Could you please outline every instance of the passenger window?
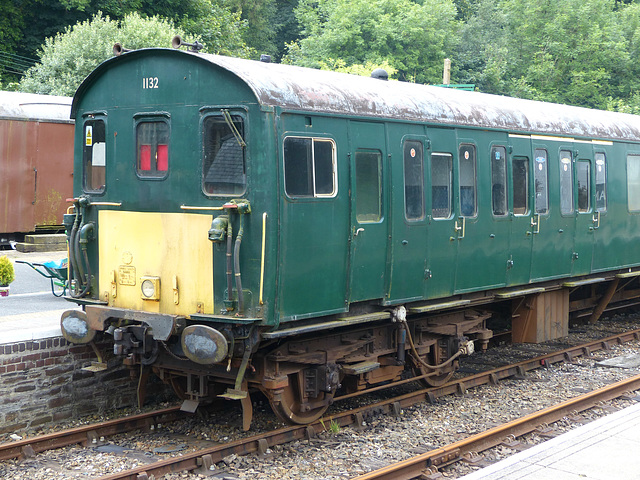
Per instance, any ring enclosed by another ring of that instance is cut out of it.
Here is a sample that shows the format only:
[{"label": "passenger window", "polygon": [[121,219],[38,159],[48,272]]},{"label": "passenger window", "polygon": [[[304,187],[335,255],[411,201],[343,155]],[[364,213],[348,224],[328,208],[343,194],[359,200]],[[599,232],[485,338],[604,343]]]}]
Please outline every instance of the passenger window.
[{"label": "passenger window", "polygon": [[529,159],[525,157],[517,157],[513,159],[512,166],[513,170],[512,174],[513,182],[513,211],[514,215],[527,215],[529,212],[529,207],[528,202],[529,198],[529,194],[528,190],[529,186]]},{"label": "passenger window", "polygon": [[451,207],[452,203],[453,179],[452,170],[452,155],[444,153],[433,153],[431,157],[431,171],[432,193],[432,214],[433,218],[450,218],[452,211]]},{"label": "passenger window", "polygon": [[360,223],[364,223],[377,222],[381,220],[382,216],[381,200],[382,196],[382,155],[380,151],[362,151],[358,150],[355,155],[356,183],[355,187],[356,195],[356,220]]},{"label": "passenger window", "polygon": [[634,212],[640,211],[640,155],[627,155],[627,176],[628,198],[628,205],[629,211]]},{"label": "passenger window", "polygon": [[229,122],[221,115],[213,115],[205,118],[203,124],[203,143],[204,147],[203,170],[203,189],[206,194],[215,195],[240,195],[245,192],[246,184],[245,150],[244,137],[244,123],[241,116],[228,116]]},{"label": "passenger window", "polygon": [[167,176],[169,163],[168,151],[169,143],[169,126],[167,122],[163,120],[153,121],[144,120],[139,122],[136,127],[137,151],[137,172],[140,177],[153,178],[163,178]]},{"label": "passenger window", "polygon": [[83,158],[83,187],[84,191],[94,193],[101,193],[105,191],[106,175],[106,134],[105,121],[98,119],[86,120],[84,125]]},{"label": "passenger window", "polygon": [[573,213],[574,209],[573,188],[572,156],[571,151],[564,150],[560,152],[560,201],[561,213],[566,215]]},{"label": "passenger window", "polygon": [[476,151],[474,145],[464,144],[460,146],[459,154],[460,182],[460,216],[471,217],[475,216],[477,212],[476,191]]},{"label": "passenger window", "polygon": [[503,216],[508,213],[507,190],[506,155],[506,148],[503,146],[494,146],[491,150],[491,164],[492,186],[492,211],[495,216]]},{"label": "passenger window", "polygon": [[591,208],[590,201],[590,162],[587,160],[580,160],[577,164],[577,177],[578,199],[578,212],[584,213],[589,212]]},{"label": "passenger window", "polygon": [[607,211],[607,198],[606,175],[606,159],[604,153],[595,153],[595,183],[596,191],[595,189],[596,199],[596,211],[603,212]]},{"label": "passenger window", "polygon": [[549,210],[548,183],[548,172],[547,151],[543,149],[535,149],[534,180],[534,192],[535,212],[539,214],[546,214]]},{"label": "passenger window", "polygon": [[424,184],[423,161],[423,146],[421,142],[417,141],[406,141],[404,145],[404,178],[405,200],[405,216],[407,220],[419,220],[423,219],[425,215],[424,202]]},{"label": "passenger window", "polygon": [[336,179],[335,145],[332,140],[297,137],[287,137],[284,141],[284,160],[285,192],[291,197],[328,197],[336,195],[337,177]]}]

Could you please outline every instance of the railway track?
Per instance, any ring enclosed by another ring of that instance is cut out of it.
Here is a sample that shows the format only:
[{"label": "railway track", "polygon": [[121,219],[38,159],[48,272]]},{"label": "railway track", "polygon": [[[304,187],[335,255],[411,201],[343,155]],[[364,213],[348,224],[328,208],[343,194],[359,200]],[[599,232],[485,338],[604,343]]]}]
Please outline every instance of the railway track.
[{"label": "railway track", "polygon": [[[599,350],[609,350],[613,344],[620,344],[640,338],[640,329],[638,329],[539,356],[513,364],[464,377],[439,387],[419,390],[351,410],[332,414],[331,422],[343,427],[351,425],[363,426],[368,419],[383,413],[398,415],[403,409],[421,402],[434,402],[441,396],[464,393],[467,389],[485,384],[495,384],[504,379],[525,374],[531,370],[562,361],[570,361],[579,356],[588,356]],[[288,427],[245,438],[231,443],[216,445],[206,449],[183,454],[179,457],[171,458],[118,473],[101,477],[101,480],[129,479],[136,480],[160,476],[167,473],[187,470],[204,472],[230,455],[244,455],[256,452],[263,453],[270,447],[298,440],[308,439],[325,430],[327,420],[312,425]],[[170,422],[184,415],[177,407],[77,428],[43,436],[0,445],[0,459],[16,458],[20,456],[31,456],[38,452],[76,443],[91,445],[99,437],[141,429],[150,430],[153,425]],[[430,460],[422,462],[422,469],[442,465],[444,456],[451,456],[450,462],[456,460],[455,449],[443,451],[437,456],[437,449]],[[496,434],[502,441],[506,435],[502,432]],[[337,398],[344,400],[353,396],[349,395]],[[532,418],[528,423],[536,424]]]},{"label": "railway track", "polygon": [[141,429],[149,430],[159,424],[171,422],[184,417],[185,413],[180,411],[180,406],[169,408],[111,420],[74,428],[9,443],[0,444],[0,460],[6,460],[21,457],[31,457],[40,452],[75,444],[89,445],[98,443],[99,438]]},{"label": "railway track", "polygon": [[426,478],[437,473],[438,467],[451,464],[464,459],[469,459],[472,455],[504,443],[508,438],[515,438],[533,432],[542,425],[554,423],[571,414],[595,407],[598,403],[620,397],[632,391],[640,389],[640,374],[630,378],[591,392],[582,395],[556,405],[531,414],[452,444],[425,453],[412,458],[369,473],[358,477],[353,480],[410,480],[416,478]]}]

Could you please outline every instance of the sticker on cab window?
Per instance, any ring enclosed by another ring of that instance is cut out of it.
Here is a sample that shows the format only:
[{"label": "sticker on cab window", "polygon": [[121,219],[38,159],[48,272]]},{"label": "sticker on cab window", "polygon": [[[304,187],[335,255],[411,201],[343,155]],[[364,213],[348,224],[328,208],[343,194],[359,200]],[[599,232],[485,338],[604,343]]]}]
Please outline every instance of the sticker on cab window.
[{"label": "sticker on cab window", "polygon": [[92,127],[93,126],[89,125],[87,127],[86,125],[85,142],[85,146],[92,146],[93,142],[92,141]]}]

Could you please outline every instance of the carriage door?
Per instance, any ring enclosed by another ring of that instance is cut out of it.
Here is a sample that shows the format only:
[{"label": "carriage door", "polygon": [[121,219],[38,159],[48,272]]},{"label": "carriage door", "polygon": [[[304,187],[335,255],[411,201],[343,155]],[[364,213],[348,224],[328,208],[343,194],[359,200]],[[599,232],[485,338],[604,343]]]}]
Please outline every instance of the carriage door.
[{"label": "carriage door", "polygon": [[592,272],[609,269],[613,266],[622,263],[618,260],[620,253],[624,250],[620,244],[616,245],[611,240],[620,237],[615,235],[614,229],[612,224],[607,218],[608,198],[607,173],[607,161],[608,157],[602,145],[594,152],[594,163],[595,197],[594,213],[592,218],[594,225],[594,249],[592,259]]},{"label": "carriage door", "polygon": [[387,254],[387,222],[385,209],[388,195],[384,179],[386,175],[386,155],[385,128],[383,124],[352,121],[350,125],[351,198],[351,206],[349,303],[373,299],[382,299],[384,295]]},{"label": "carriage door", "polygon": [[427,171],[428,175],[427,194],[428,234],[426,276],[426,297],[431,298],[447,297],[454,293],[458,244],[457,238],[463,236],[462,230],[457,230],[462,222],[455,216],[454,199],[454,159],[457,148],[456,130],[450,129],[428,127],[428,135],[430,147],[427,157]]},{"label": "carriage door", "polygon": [[529,136],[510,135],[511,155],[509,155],[508,169],[510,180],[510,210],[509,214],[511,219],[510,249],[506,265],[507,277],[507,285],[525,284],[529,282],[531,271],[532,249],[533,237],[537,227],[532,210],[532,149],[531,140]]},{"label": "carriage door", "polygon": [[593,148],[589,145],[580,145],[578,152],[578,157],[575,163],[575,181],[574,185],[576,208],[576,224],[572,257],[573,261],[572,270],[572,275],[579,275],[591,273],[595,226],[596,225],[594,213],[593,164]]}]

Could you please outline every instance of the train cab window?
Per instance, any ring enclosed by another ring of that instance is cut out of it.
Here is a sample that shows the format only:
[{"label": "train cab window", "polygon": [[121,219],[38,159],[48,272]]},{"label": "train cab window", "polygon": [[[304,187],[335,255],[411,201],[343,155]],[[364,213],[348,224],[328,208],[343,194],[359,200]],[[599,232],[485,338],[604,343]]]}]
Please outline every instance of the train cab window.
[{"label": "train cab window", "polygon": [[628,202],[628,209],[632,212],[640,212],[640,155],[635,155],[631,154],[627,156],[627,180]]},{"label": "train cab window", "polygon": [[424,183],[423,160],[423,144],[419,141],[406,141],[404,144],[404,179],[405,201],[405,216],[407,220],[419,220],[423,219],[425,215],[424,202]]},{"label": "train cab window", "polygon": [[284,141],[284,161],[285,191],[289,197],[332,197],[336,195],[337,186],[336,169],[336,153],[335,144],[332,140],[300,137],[287,137]]},{"label": "train cab window", "polygon": [[574,213],[573,183],[572,151],[562,150],[560,153],[560,203],[561,213],[565,215]]},{"label": "train cab window", "polygon": [[357,150],[355,154],[355,164],[356,176],[355,183],[356,205],[356,220],[360,223],[380,222],[382,215],[382,155],[380,151]]},{"label": "train cab window", "polygon": [[549,210],[548,179],[548,155],[546,149],[536,149],[534,153],[535,158],[534,171],[534,192],[535,212],[539,214],[546,214]]},{"label": "train cab window", "polygon": [[475,216],[477,212],[476,189],[476,151],[474,145],[462,144],[459,150],[459,169],[460,185],[459,189],[460,197],[460,215],[466,217],[471,217]]},{"label": "train cab window", "polygon": [[595,153],[595,179],[596,211],[601,212],[605,212],[607,209],[607,199],[606,176],[606,158],[604,153]]},{"label": "train cab window", "polygon": [[578,212],[585,213],[590,212],[591,208],[590,167],[590,162],[587,160],[581,160],[577,162],[577,170],[576,174],[577,178],[578,198]]},{"label": "train cab window", "polygon": [[513,200],[513,211],[514,215],[527,215],[529,211],[529,159],[525,157],[515,157],[512,162]]},{"label": "train cab window", "polygon": [[432,205],[432,218],[450,218],[452,211],[453,173],[453,169],[452,155],[444,153],[433,153],[431,157],[431,179],[432,185],[431,189]]},{"label": "train cab window", "polygon": [[84,125],[83,158],[83,187],[86,192],[101,193],[105,190],[106,150],[106,136],[105,121],[98,119],[86,120]]},{"label": "train cab window", "polygon": [[203,122],[203,185],[203,191],[210,195],[239,195],[244,194],[246,187],[245,145],[244,140],[244,123],[242,117],[234,115],[229,115],[226,120],[222,115],[212,115],[206,117]]},{"label": "train cab window", "polygon": [[137,175],[144,178],[164,178],[168,174],[169,162],[169,124],[163,120],[151,121],[144,120],[137,123],[136,127],[137,153]]},{"label": "train cab window", "polygon": [[491,148],[491,164],[492,186],[492,207],[493,215],[498,216],[502,216],[507,215],[508,211],[507,192],[506,151],[505,146],[495,146]]}]

